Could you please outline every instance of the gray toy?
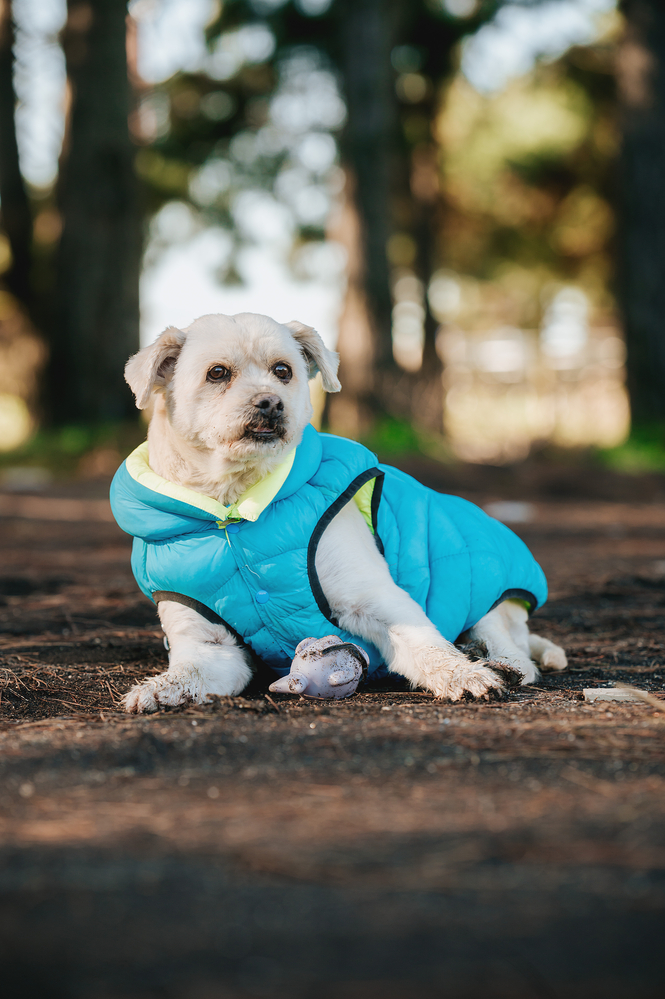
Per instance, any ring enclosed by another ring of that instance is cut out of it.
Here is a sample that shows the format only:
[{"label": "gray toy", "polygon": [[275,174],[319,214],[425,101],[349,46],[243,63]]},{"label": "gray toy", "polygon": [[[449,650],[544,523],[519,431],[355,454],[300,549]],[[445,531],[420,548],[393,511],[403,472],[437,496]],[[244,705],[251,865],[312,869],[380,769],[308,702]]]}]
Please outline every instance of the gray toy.
[{"label": "gray toy", "polygon": [[289,674],[270,684],[269,691],[297,695],[314,699],[342,699],[353,695],[361,678],[366,675],[369,659],[367,653],[356,644],[339,642],[339,636],[327,636],[321,639],[307,638],[298,644]]}]

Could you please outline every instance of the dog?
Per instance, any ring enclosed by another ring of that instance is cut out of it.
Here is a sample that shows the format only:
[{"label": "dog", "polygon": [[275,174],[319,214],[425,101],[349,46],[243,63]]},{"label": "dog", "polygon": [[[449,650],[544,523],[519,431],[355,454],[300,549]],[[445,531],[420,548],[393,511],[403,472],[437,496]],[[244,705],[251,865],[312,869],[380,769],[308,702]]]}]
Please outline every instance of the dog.
[{"label": "dog", "polygon": [[[316,629],[319,638],[336,628],[343,640],[359,641],[374,657],[375,666],[449,701],[503,697],[509,685],[534,683],[541,670],[565,670],[565,651],[544,637],[528,633],[528,610],[547,595],[543,575],[520,539],[467,501],[434,493],[398,471],[377,466],[373,455],[357,443],[317,433],[311,426],[310,379],[319,371],[325,392],[339,392],[338,356],[326,347],[314,329],[299,322],[280,323],[263,315],[205,315],[184,329],[169,328],[126,362],[125,376],[140,410],[153,406],[147,441],[120,467],[111,489],[112,509],[120,526],[135,537],[132,565],[141,589],[156,602],[169,653],[169,669],[134,686],[124,697],[124,708],[133,713],[242,693],[252,677],[252,657],[256,652],[279,672],[286,672],[296,644]],[[481,657],[472,659],[453,643],[460,634]],[[516,584],[505,566],[519,562]],[[420,554],[425,534],[430,554]],[[463,522],[468,540],[456,529]]]}]

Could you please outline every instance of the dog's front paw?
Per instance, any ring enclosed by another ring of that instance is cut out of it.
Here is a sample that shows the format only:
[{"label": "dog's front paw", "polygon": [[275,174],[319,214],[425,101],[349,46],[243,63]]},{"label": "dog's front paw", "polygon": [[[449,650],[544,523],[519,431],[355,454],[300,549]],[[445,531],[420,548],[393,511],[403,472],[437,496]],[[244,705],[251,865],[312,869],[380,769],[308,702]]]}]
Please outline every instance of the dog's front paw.
[{"label": "dog's front paw", "polygon": [[500,700],[506,696],[508,688],[519,684],[523,677],[519,671],[503,663],[482,661],[471,662],[467,660],[457,662],[452,666],[448,660],[439,665],[436,660],[442,656],[438,649],[430,649],[423,665],[426,678],[423,685],[439,698],[455,702],[469,700]]},{"label": "dog's front paw", "polygon": [[188,687],[181,680],[171,677],[168,672],[137,684],[126,693],[121,701],[126,713],[149,713],[157,711],[160,706],[178,706],[194,700]]},{"label": "dog's front paw", "polygon": [[204,703],[210,694],[227,695],[239,692],[227,684],[212,682],[194,666],[182,667],[172,668],[161,674],[135,685],[123,698],[123,708],[130,713],[148,713],[157,711],[162,706],[174,707],[189,703]]}]

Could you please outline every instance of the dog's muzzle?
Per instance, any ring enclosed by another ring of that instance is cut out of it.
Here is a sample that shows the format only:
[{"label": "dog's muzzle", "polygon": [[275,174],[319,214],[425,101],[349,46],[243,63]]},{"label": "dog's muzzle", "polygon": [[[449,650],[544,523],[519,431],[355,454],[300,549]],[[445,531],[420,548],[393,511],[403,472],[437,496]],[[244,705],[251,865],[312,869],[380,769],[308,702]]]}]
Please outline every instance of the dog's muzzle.
[{"label": "dog's muzzle", "polygon": [[284,405],[280,397],[274,394],[263,394],[253,397],[250,401],[252,408],[250,418],[246,425],[244,436],[257,440],[267,440],[284,437],[286,432],[284,424]]}]

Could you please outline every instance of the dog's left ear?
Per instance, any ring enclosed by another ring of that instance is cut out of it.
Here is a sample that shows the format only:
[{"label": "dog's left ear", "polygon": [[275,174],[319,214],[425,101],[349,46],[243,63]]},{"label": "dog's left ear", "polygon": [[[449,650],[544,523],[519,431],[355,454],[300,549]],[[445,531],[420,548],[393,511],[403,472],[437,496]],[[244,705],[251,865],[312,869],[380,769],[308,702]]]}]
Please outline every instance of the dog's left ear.
[{"label": "dog's left ear", "polygon": [[292,321],[284,324],[291,332],[303,351],[310,367],[310,377],[313,377],[317,370],[321,372],[323,388],[328,392],[337,392],[341,391],[341,385],[337,377],[337,372],[339,364],[339,357],[337,353],[328,349],[319,335],[313,328],[296,321]]}]

